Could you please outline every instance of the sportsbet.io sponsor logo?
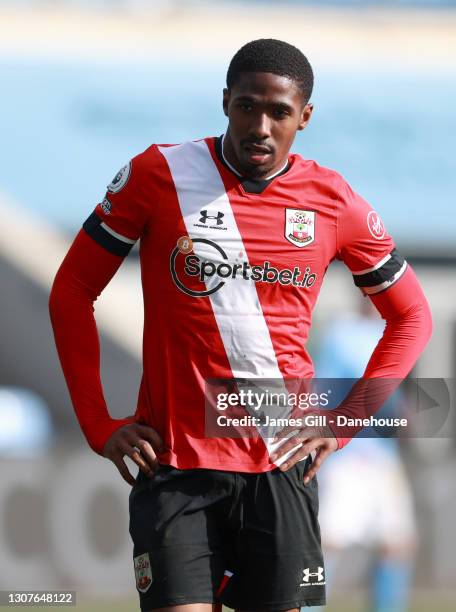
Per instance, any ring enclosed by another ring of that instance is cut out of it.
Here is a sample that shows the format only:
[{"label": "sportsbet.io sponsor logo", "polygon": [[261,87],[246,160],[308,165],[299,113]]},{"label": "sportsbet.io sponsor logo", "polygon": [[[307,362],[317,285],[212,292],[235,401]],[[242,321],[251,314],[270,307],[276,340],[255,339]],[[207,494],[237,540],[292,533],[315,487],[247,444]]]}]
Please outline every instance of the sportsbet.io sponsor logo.
[{"label": "sportsbet.io sponsor logo", "polygon": [[[173,281],[181,291],[192,297],[203,297],[208,296],[220,290],[228,280],[235,279],[273,284],[278,283],[284,286],[289,285],[305,289],[312,288],[318,277],[307,267],[303,270],[299,267],[279,269],[266,260],[262,265],[251,265],[246,261],[230,262],[227,254],[221,246],[210,240],[199,238],[192,239],[185,236],[179,239],[170,256],[170,268]],[[213,250],[214,254],[213,260],[200,258],[193,251],[193,247],[198,244],[204,246],[205,252]],[[189,287],[190,279],[196,279],[206,284],[206,290],[196,290]],[[177,271],[178,259],[184,257],[183,273]]]}]

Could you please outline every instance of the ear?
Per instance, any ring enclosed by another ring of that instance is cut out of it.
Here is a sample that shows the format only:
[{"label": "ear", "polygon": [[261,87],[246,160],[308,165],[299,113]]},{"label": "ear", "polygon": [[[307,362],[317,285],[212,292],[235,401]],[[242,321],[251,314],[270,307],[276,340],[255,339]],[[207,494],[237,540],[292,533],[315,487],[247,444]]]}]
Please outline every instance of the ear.
[{"label": "ear", "polygon": [[224,88],[223,91],[223,110],[225,115],[228,116],[228,107],[230,96],[230,91],[226,88]]},{"label": "ear", "polygon": [[298,130],[300,131],[304,129],[307,125],[312,115],[313,109],[314,108],[312,103],[307,103],[304,107],[302,111],[300,121],[298,126]]}]

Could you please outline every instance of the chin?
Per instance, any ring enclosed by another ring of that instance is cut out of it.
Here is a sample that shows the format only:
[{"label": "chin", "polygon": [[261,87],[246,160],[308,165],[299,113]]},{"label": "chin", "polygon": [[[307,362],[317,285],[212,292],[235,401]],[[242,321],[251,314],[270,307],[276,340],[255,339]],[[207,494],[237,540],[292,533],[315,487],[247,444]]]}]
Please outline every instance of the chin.
[{"label": "chin", "polygon": [[273,172],[272,168],[268,165],[269,166],[265,166],[250,164],[244,164],[242,172],[246,177],[254,179],[263,179]]}]

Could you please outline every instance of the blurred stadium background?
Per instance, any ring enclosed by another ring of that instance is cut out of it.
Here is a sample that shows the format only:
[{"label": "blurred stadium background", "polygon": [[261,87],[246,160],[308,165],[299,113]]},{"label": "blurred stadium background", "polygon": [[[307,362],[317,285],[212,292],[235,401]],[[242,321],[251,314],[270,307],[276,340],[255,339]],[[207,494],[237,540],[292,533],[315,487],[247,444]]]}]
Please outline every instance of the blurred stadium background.
[{"label": "blurred stadium background", "polygon": [[[0,319],[0,589],[77,589],[79,610],[137,610],[128,531],[128,488],[111,465],[94,455],[84,443],[71,408],[55,352],[47,311],[47,299],[52,279],[74,234],[104,193],[106,183],[129,158],[153,142],[173,142],[223,133],[226,121],[221,111],[221,92],[229,59],[242,44],[257,37],[278,37],[297,45],[308,55],[316,73],[315,113],[309,128],[296,139],[295,150],[341,172],[355,188],[377,208],[401,250],[414,265],[429,298],[434,315],[435,333],[416,370],[416,376],[454,378],[456,367],[456,218],[454,214],[456,179],[454,149],[456,86],[456,0],[308,1],[74,0],[0,0],[0,135],[0,271],[2,315]],[[456,449],[453,437],[410,440],[401,448],[414,494],[419,536],[411,610],[456,609],[456,531],[453,524],[456,505]],[[118,417],[133,413],[140,376],[142,308],[137,257],[131,254],[101,298],[96,309],[103,349],[103,378],[110,411]],[[355,310],[358,296],[347,270],[336,265],[330,270],[315,313],[312,346],[318,352],[319,337],[338,309]],[[344,575],[331,594],[329,610],[366,610],[363,551],[351,551]]]}]

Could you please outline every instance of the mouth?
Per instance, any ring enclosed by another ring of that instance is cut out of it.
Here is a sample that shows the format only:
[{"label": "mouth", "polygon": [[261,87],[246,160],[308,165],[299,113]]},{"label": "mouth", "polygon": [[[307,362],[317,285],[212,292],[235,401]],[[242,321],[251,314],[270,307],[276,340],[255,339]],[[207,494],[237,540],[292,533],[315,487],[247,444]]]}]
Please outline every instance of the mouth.
[{"label": "mouth", "polygon": [[249,162],[255,165],[262,165],[269,159],[272,154],[272,151],[268,146],[251,143],[246,143],[243,147],[247,155],[247,158]]}]

